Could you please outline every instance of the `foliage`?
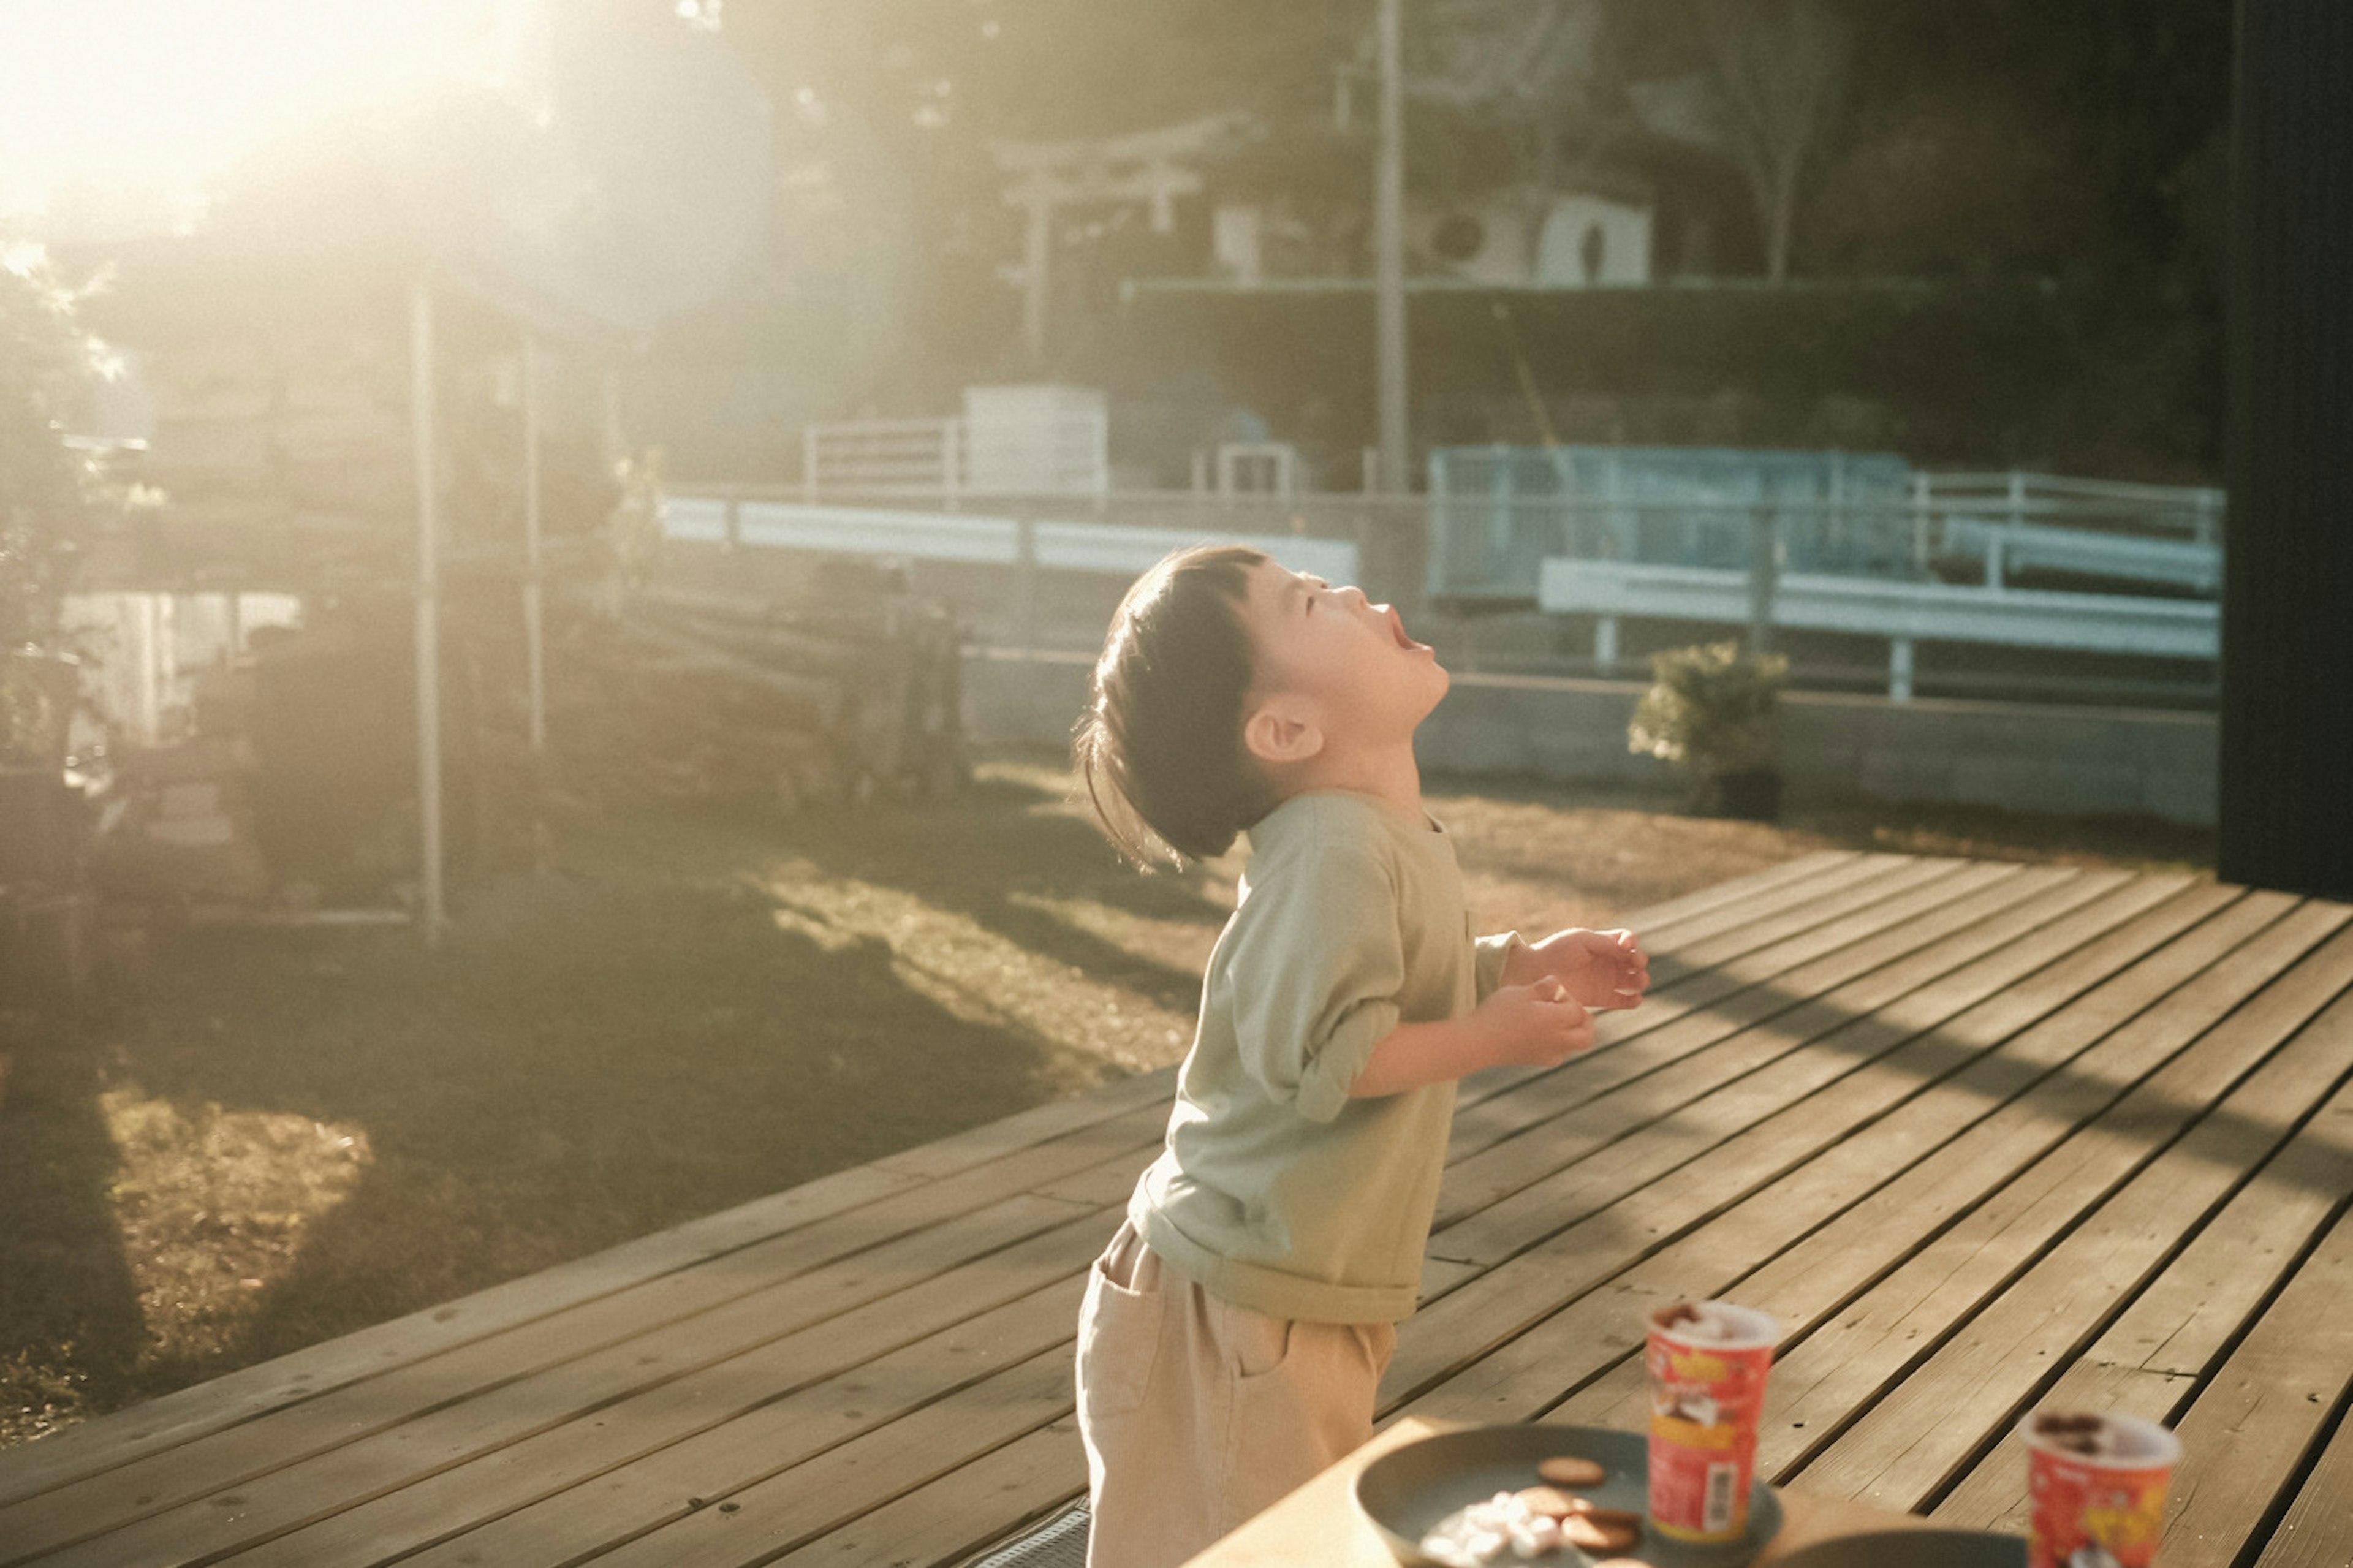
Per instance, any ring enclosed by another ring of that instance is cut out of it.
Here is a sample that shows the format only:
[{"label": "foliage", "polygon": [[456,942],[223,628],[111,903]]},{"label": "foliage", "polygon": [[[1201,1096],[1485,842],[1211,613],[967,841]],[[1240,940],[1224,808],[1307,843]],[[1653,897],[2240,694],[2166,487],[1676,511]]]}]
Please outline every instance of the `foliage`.
[{"label": "foliage", "polygon": [[61,284],[38,247],[0,242],[0,765],[18,765],[47,755],[60,727],[53,672],[47,660],[21,656],[58,652],[58,617],[67,579],[81,545],[98,477],[91,465],[65,444],[68,425],[91,377],[103,372],[103,350],[76,321],[79,294]]},{"label": "foliage", "polygon": [[1778,691],[1788,669],[1786,656],[1744,654],[1734,641],[1669,649],[1652,656],[1654,684],[1640,701],[1629,729],[1629,750],[1660,758],[1708,778],[1769,769],[1774,764]]},{"label": "foliage", "polygon": [[57,602],[84,521],[87,493],[96,479],[89,465],[63,443],[67,426],[90,378],[100,370],[102,351],[75,320],[79,296],[59,281],[39,247],[0,242],[0,649],[47,645],[54,637]]}]

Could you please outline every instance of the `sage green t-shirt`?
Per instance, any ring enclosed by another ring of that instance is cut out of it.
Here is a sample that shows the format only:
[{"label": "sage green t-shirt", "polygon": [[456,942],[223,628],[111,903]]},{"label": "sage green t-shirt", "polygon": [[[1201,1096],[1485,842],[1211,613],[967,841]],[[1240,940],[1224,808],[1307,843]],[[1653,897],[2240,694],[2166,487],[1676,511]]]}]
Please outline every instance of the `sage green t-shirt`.
[{"label": "sage green t-shirt", "polygon": [[1128,1212],[1145,1242],[1164,1258],[1222,1300],[1277,1317],[1341,1322],[1396,1321],[1412,1314],[1456,1098],[1451,1080],[1387,1097],[1351,1099],[1347,1091],[1377,1046],[1398,1023],[1439,1021],[1470,1010],[1494,985],[1515,933],[1474,942],[1451,837],[1432,822],[1411,823],[1366,796],[1320,792],[1289,799],[1256,825],[1240,900],[1208,963],[1197,1039],[1182,1066],[1165,1150],[1138,1181]]}]

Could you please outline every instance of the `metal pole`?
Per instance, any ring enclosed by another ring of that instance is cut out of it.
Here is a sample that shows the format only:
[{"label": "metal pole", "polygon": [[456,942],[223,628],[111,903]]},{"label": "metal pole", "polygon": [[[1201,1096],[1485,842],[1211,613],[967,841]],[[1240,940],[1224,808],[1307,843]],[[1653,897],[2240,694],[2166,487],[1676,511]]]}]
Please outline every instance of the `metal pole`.
[{"label": "metal pole", "polygon": [[1403,225],[1404,184],[1401,0],[1380,0],[1378,15],[1379,140],[1375,205],[1377,411],[1381,488],[1386,494],[1408,492],[1409,410]]},{"label": "metal pole", "polygon": [[438,637],[438,505],[434,431],[434,328],[430,289],[421,277],[412,289],[412,407],[418,531],[415,640],[416,644],[422,935],[429,947],[438,944],[446,918],[443,884],[442,788],[439,725]]},{"label": "metal pole", "polygon": [[1028,207],[1023,270],[1023,338],[1028,359],[1033,364],[1041,364],[1045,358],[1049,270],[1051,247],[1050,198],[1041,190]]},{"label": "metal pole", "polygon": [[545,696],[543,628],[543,593],[544,567],[542,527],[540,357],[536,337],[526,334],[523,343],[522,396],[524,433],[524,511],[526,560],[523,598],[528,671],[529,744],[534,757],[545,754]]},{"label": "metal pole", "polygon": [[1749,579],[1749,653],[1761,656],[1772,652],[1773,602],[1778,567],[1776,542],[1776,514],[1770,507],[1760,507],[1752,514],[1752,549]]}]

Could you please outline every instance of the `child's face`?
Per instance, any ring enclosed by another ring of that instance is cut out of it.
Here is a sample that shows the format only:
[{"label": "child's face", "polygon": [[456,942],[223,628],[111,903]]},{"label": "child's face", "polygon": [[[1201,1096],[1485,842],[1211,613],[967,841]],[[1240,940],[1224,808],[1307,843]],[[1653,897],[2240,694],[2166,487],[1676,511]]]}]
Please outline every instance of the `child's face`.
[{"label": "child's face", "polygon": [[1256,672],[1251,706],[1276,700],[1294,707],[1320,730],[1324,744],[1349,748],[1406,741],[1448,690],[1450,679],[1429,646],[1410,640],[1391,606],[1371,604],[1357,587],[1334,588],[1317,577],[1295,573],[1270,561],[1252,568],[1242,617],[1252,637]]}]

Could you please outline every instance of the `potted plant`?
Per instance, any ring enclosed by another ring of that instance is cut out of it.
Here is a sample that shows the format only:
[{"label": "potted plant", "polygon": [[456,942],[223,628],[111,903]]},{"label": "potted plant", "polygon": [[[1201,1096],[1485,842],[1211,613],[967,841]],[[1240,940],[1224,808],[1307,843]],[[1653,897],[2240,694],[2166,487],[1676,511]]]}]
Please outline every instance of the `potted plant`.
[{"label": "potted plant", "polygon": [[1660,758],[1684,770],[1692,776],[1692,808],[1704,814],[1769,821],[1778,816],[1781,778],[1778,766],[1778,695],[1788,669],[1785,656],[1744,654],[1737,644],[1730,641],[1665,650],[1651,657],[1655,682],[1641,700],[1629,728],[1629,750]]}]

